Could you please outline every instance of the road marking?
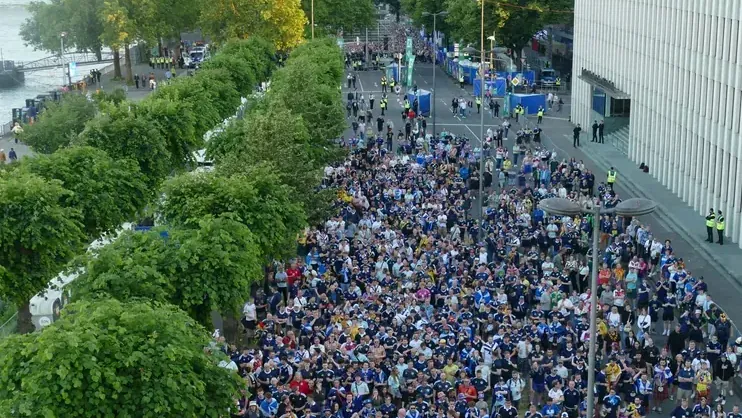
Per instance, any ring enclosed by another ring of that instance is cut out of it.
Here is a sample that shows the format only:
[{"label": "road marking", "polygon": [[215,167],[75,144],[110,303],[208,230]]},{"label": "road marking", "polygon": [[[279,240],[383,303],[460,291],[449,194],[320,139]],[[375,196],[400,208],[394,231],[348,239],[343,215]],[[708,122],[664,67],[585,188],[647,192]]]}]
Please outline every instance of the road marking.
[{"label": "road marking", "polygon": [[364,90],[362,82],[360,77],[358,77],[358,81],[361,89],[361,93],[362,92],[366,91]]},{"label": "road marking", "polygon": [[481,143],[480,137],[476,134],[474,132],[469,126],[470,125],[464,125],[477,139]]},{"label": "road marking", "polygon": [[375,81],[374,83],[374,87],[377,88],[378,88],[378,85]]},{"label": "road marking", "polygon": [[425,84],[428,84],[428,81],[427,80],[423,80]]},{"label": "road marking", "polygon": [[545,116],[543,116],[543,119],[545,119],[562,120],[569,121],[569,118],[563,117]]}]

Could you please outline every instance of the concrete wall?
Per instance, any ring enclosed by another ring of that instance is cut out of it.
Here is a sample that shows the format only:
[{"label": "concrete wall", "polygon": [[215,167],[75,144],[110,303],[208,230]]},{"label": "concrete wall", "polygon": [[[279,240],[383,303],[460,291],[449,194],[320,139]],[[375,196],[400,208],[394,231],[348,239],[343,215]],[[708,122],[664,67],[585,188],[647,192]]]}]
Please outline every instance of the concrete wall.
[{"label": "concrete wall", "polygon": [[742,243],[742,136],[740,132],[742,111],[742,0],[575,0],[575,34],[572,101],[572,120],[587,127],[591,122],[591,86],[577,77],[585,68],[615,83],[616,87],[631,96],[632,106],[629,157],[637,163],[649,163],[651,174],[690,205],[700,214],[705,215],[710,207],[722,210],[726,218],[726,234],[736,242]]}]

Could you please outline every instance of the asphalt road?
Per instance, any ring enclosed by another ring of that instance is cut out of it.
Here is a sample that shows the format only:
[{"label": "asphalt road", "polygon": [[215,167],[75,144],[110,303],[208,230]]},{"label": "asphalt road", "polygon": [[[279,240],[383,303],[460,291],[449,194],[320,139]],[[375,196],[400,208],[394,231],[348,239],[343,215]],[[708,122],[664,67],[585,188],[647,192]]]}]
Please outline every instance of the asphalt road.
[{"label": "asphalt road", "polygon": [[[687,242],[655,214],[641,217],[642,222],[649,224],[654,234],[662,240],[670,239],[676,254],[683,258],[689,270],[696,276],[704,276],[709,287],[709,293],[715,302],[727,312],[733,320],[742,321],[742,286],[735,281],[729,280],[694,248],[696,244]],[[433,64],[416,64],[414,71],[414,81],[420,89],[428,90],[433,92],[436,128],[439,133],[443,130],[470,138],[474,146],[478,146],[481,129],[480,116],[476,114],[476,110],[465,119],[453,115],[450,106],[451,99],[455,97],[471,97],[471,85],[462,90],[441,68],[437,68],[435,88],[433,88]],[[540,126],[543,130],[542,143],[546,148],[555,150],[559,159],[573,157],[584,162],[587,168],[593,172],[599,181],[604,180],[605,171],[584,149],[572,147],[572,125],[569,121],[570,99],[569,95],[560,95],[566,104],[560,114],[548,112]],[[367,98],[372,91],[378,99],[381,95],[380,80],[382,75],[381,71],[358,72],[357,89]],[[389,94],[389,107],[386,118],[393,120],[396,130],[400,127],[402,104],[394,94]],[[502,121],[485,114],[484,121],[484,132],[488,128],[500,125]],[[634,197],[619,181],[616,190],[623,199]],[[506,141],[505,145],[511,148],[514,144],[514,133],[518,128],[518,124],[511,120],[510,141]],[[428,128],[432,129],[432,115],[428,120]],[[583,136],[582,141],[589,141],[588,136]],[[534,119],[527,121],[533,126]],[[703,232],[692,230],[693,234]],[[343,85],[343,93],[348,92]],[[688,225],[692,228],[699,225]],[[374,117],[379,113],[376,109]]]}]

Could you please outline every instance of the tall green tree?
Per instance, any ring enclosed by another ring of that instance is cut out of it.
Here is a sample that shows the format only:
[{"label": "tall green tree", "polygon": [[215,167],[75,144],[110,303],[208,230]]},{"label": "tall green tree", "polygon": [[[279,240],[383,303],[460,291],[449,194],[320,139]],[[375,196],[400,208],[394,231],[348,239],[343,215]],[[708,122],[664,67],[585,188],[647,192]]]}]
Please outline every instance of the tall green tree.
[{"label": "tall green tree", "polygon": [[66,417],[75,418],[126,417],[156,418],[167,417],[202,417],[221,418],[235,405],[234,399],[245,385],[236,373],[218,366],[224,355],[217,350],[204,349],[210,344],[205,329],[176,307],[143,301],[126,303],[110,299],[74,303],[66,308],[60,321],[38,333],[9,337],[0,341],[0,415],[8,417]]},{"label": "tall green tree", "polygon": [[[427,33],[431,33],[433,29],[433,16],[425,13],[433,14],[444,11],[448,11],[446,1],[448,0],[402,0],[402,6],[406,13],[412,20],[415,25],[425,27]],[[436,20],[436,30],[447,33],[449,29],[446,19],[439,17]],[[474,0],[469,1],[474,3]]]},{"label": "tall green tree", "polygon": [[63,196],[60,202],[66,207],[77,209],[80,213],[84,231],[91,242],[102,234],[114,231],[123,223],[132,219],[145,206],[152,196],[152,191],[148,186],[145,178],[134,161],[126,159],[114,160],[105,151],[92,147],[74,147],[60,150],[52,154],[25,159],[18,171],[33,174],[48,180],[59,180],[62,186],[72,192]]},{"label": "tall green tree", "polygon": [[130,159],[137,162],[140,170],[146,177],[148,186],[155,189],[160,183],[171,171],[171,155],[168,149],[168,143],[159,130],[146,118],[138,117],[134,109],[130,109],[128,103],[123,103],[118,106],[111,106],[103,113],[88,123],[76,142],[81,145],[88,145],[104,150],[114,159]]},{"label": "tall green tree", "polygon": [[[520,65],[521,51],[529,42],[535,34],[549,25],[563,23],[569,19],[569,10],[574,6],[567,0],[500,0],[496,2],[484,2],[485,37],[495,34],[497,45],[511,49],[511,57]],[[476,48],[480,48],[481,26],[481,3],[467,0],[444,0],[450,15],[446,16],[446,22],[454,39],[470,43]],[[420,1],[433,1],[431,0],[416,0]]]},{"label": "tall green tree", "polygon": [[172,178],[165,183],[163,189],[164,198],[160,201],[160,212],[167,223],[172,225],[195,226],[205,217],[211,216],[228,218],[245,224],[253,233],[263,256],[268,259],[281,259],[294,254],[296,236],[307,223],[301,205],[295,202],[292,190],[280,182],[279,178],[266,167],[257,166],[237,175],[226,177],[214,173],[186,174]]},{"label": "tall green tree", "polygon": [[33,296],[47,287],[48,282],[60,272],[63,266],[81,250],[85,239],[79,210],[64,205],[64,200],[70,198],[70,192],[62,187],[60,182],[56,180],[48,181],[32,174],[12,172],[0,178],[0,211],[3,215],[0,219],[0,267],[0,298],[14,303],[18,308],[18,327],[20,332],[30,332],[33,328],[29,306],[29,301]]},{"label": "tall green tree", "polygon": [[217,104],[215,94],[207,89],[204,83],[200,82],[204,78],[188,77],[177,77],[172,83],[157,89],[151,97],[166,99],[172,102],[180,102],[187,103],[196,117],[194,126],[194,134],[196,138],[203,138],[203,135],[214,127],[224,119],[220,117],[220,111],[223,111],[224,107]]},{"label": "tall green tree", "polygon": [[195,125],[198,118],[193,111],[190,102],[182,101],[174,101],[156,96],[148,96],[148,98],[138,103],[135,111],[138,118],[143,118],[156,128],[160,136],[164,139],[170,158],[170,169],[180,171],[184,169],[194,160],[193,153],[203,147],[203,138],[196,135]]},{"label": "tall green tree", "polygon": [[94,52],[100,61],[103,44],[101,37],[104,29],[100,14],[104,6],[104,0],[53,0],[49,2],[34,1],[29,4],[28,9],[31,15],[21,27],[20,35],[26,44],[38,50],[43,50],[58,54],[61,47],[60,34],[66,31],[65,44],[65,49],[69,51],[87,51]]},{"label": "tall green tree", "polygon": [[84,273],[74,282],[72,295],[76,300],[108,295],[123,301],[139,298],[171,303],[179,307],[206,327],[211,328],[211,311],[217,311],[223,314],[233,315],[239,313],[242,306],[248,298],[251,285],[263,279],[262,267],[263,261],[253,233],[243,223],[223,218],[205,218],[194,228],[176,228],[160,229],[146,233],[128,232],[90,258]]},{"label": "tall green tree", "polygon": [[20,137],[22,141],[32,147],[34,151],[44,154],[50,154],[61,148],[67,147],[72,141],[84,128],[86,123],[95,117],[97,110],[95,104],[87,99],[84,95],[70,94],[64,96],[60,102],[50,102],[47,107],[34,124],[26,126]]},{"label": "tall green tree", "polygon": [[[351,32],[367,28],[376,30],[376,9],[373,0],[359,0],[355,1],[333,0],[314,0],[314,7],[315,36],[320,34],[335,35],[340,31]],[[308,19],[311,21],[312,7],[312,0],[302,0],[302,7]]]}]

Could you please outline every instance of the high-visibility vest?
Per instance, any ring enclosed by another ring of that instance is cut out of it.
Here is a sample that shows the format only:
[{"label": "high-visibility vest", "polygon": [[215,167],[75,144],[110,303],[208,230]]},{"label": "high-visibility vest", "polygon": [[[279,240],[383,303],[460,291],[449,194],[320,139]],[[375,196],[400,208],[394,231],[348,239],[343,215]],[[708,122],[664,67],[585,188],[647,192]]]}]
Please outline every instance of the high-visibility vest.
[{"label": "high-visibility vest", "polygon": [[544,113],[544,111],[543,110],[539,110],[538,112],[538,116],[541,117],[543,117]]},{"label": "high-visibility vest", "polygon": [[381,79],[381,82],[382,86],[386,85],[387,81],[385,77]]},{"label": "high-visibility vest", "polygon": [[616,179],[617,176],[615,171],[608,171],[607,180],[608,183],[615,183]]},{"label": "high-visibility vest", "polygon": [[462,83],[464,82],[464,76],[459,76],[459,82]]},{"label": "high-visibility vest", "polygon": [[560,86],[561,82],[561,79],[560,78],[556,78],[555,83],[556,86]]},{"label": "high-visibility vest", "polygon": [[410,105],[409,100],[405,100],[404,105],[405,108],[408,109],[410,108]]},{"label": "high-visibility vest", "polygon": [[711,213],[707,216],[706,221],[706,226],[709,227],[713,228],[715,225],[715,214]]},{"label": "high-visibility vest", "polygon": [[716,226],[717,230],[722,231],[725,229],[725,220],[723,216],[719,216],[719,218],[716,222]]},{"label": "high-visibility vest", "polygon": [[476,103],[477,105],[481,105],[481,98],[477,97],[476,99]]},{"label": "high-visibility vest", "polygon": [[386,100],[381,100],[380,103],[380,107],[381,109],[385,109],[386,107]]}]

